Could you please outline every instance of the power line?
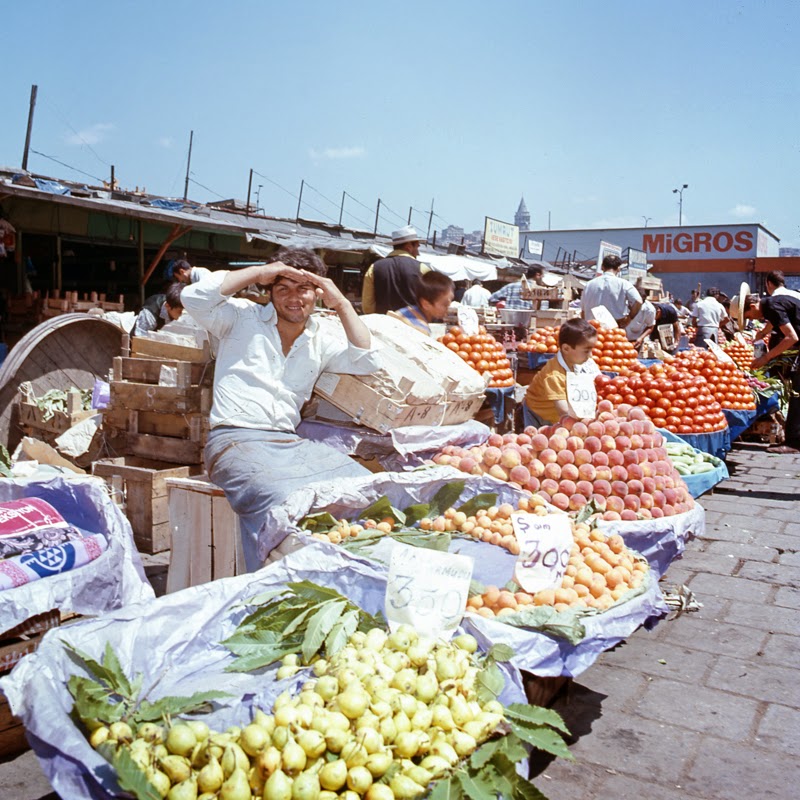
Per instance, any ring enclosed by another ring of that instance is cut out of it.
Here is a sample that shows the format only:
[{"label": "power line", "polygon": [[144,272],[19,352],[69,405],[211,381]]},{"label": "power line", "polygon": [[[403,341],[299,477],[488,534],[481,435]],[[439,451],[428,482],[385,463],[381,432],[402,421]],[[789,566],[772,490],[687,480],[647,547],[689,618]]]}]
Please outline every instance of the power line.
[{"label": "power line", "polygon": [[202,188],[221,199],[226,199],[224,196],[218,193],[191,177],[196,174],[192,171],[190,171],[190,182]]},{"label": "power line", "polygon": [[[311,189],[336,208],[341,207],[337,203],[329,198],[313,186],[306,181],[305,186]],[[363,225],[367,228],[369,228],[369,224],[348,211],[347,215],[354,219]],[[345,191],[345,196],[349,196]]]},{"label": "power line", "polygon": [[104,179],[96,176],[74,167],[58,159],[31,148],[30,147],[30,152],[34,153],[61,165],[69,169],[79,173],[85,175],[102,184]]},{"label": "power line", "polygon": [[109,162],[105,161],[84,138],[79,131],[75,129],[52,101],[51,102],[46,96],[44,99],[46,104],[52,109],[61,120],[80,140],[100,162],[109,167],[112,166]]}]

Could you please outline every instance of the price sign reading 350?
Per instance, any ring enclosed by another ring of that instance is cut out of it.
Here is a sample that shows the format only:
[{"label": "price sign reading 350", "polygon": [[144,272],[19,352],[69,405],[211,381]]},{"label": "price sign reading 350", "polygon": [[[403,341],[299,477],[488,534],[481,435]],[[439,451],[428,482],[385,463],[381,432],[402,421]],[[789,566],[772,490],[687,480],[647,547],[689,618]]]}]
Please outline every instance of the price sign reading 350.
[{"label": "price sign reading 350", "polygon": [[386,616],[392,631],[402,624],[412,624],[420,634],[435,638],[449,638],[458,626],[465,610],[473,568],[473,561],[471,557],[395,544],[392,550],[387,581],[385,604]]},{"label": "price sign reading 350", "polygon": [[570,554],[573,544],[572,528],[570,520],[566,515],[555,514],[540,516],[534,514],[516,513],[511,518],[515,534],[520,545],[520,552],[515,566],[514,579],[525,591],[534,593],[542,589],[555,588],[559,586],[569,562]]}]

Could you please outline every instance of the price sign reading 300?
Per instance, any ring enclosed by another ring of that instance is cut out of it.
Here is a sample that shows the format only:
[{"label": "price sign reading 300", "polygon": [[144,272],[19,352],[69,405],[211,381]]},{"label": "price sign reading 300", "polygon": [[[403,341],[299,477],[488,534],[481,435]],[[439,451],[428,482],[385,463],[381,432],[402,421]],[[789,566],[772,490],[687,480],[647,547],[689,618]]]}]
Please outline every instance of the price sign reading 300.
[{"label": "price sign reading 300", "polygon": [[448,638],[456,629],[464,613],[473,569],[473,561],[471,557],[395,544],[391,555],[385,602],[386,617],[392,630],[404,623],[413,625],[419,633],[434,638]]},{"label": "price sign reading 300", "polygon": [[520,513],[512,515],[512,522],[517,539],[520,545],[520,552],[516,562],[514,576],[515,580],[525,591],[534,593],[542,589],[555,588],[559,586],[568,565],[573,541],[571,520],[565,515],[554,514],[542,516],[533,514]]}]

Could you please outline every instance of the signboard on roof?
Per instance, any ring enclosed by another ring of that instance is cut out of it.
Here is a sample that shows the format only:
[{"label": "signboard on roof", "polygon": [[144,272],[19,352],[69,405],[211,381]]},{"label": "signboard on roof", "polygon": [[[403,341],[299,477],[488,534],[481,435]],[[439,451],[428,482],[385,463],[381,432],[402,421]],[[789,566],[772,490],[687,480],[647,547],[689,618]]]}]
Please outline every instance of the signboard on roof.
[{"label": "signboard on roof", "polygon": [[526,240],[527,251],[529,255],[536,255],[541,256],[543,253],[543,242],[530,239]]},{"label": "signboard on roof", "polygon": [[615,255],[621,258],[622,252],[622,247],[601,240],[599,247],[596,270],[596,274],[602,274],[601,265],[604,258],[608,255]]},{"label": "signboard on roof", "polygon": [[514,258],[519,258],[519,227],[514,225],[491,218],[487,216],[485,220],[484,241],[484,252]]}]

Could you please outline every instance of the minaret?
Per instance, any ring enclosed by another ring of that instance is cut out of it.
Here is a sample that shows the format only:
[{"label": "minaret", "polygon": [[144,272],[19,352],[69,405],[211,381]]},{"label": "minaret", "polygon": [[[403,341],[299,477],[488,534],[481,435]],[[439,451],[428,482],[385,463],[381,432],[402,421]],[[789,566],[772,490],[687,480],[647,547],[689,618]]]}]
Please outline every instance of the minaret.
[{"label": "minaret", "polygon": [[524,195],[521,199],[520,203],[514,218],[514,224],[520,228],[520,230],[530,230],[530,224],[531,218],[524,201]]}]

